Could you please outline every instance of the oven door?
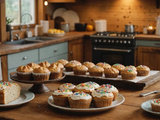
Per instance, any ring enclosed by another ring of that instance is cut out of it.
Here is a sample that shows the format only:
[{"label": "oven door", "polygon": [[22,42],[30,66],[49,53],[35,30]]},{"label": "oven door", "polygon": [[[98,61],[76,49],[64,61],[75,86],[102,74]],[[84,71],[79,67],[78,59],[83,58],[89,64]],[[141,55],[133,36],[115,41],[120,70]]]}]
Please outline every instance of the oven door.
[{"label": "oven door", "polygon": [[119,63],[125,65],[125,66],[130,65],[134,65],[134,50],[135,52],[134,48],[127,48],[129,49],[121,48],[108,48],[93,46],[92,60],[95,64],[99,62],[105,62],[111,65],[116,64],[114,63]]}]

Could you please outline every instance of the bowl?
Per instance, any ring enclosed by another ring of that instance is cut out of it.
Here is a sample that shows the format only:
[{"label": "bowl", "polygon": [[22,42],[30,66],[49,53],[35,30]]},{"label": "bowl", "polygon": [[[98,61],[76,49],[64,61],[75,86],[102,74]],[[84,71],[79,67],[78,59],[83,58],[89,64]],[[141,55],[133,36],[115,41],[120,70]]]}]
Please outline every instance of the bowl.
[{"label": "bowl", "polygon": [[48,36],[53,37],[61,37],[65,35],[65,33],[48,33]]},{"label": "bowl", "polygon": [[86,31],[87,23],[75,23],[75,30],[78,31]]}]

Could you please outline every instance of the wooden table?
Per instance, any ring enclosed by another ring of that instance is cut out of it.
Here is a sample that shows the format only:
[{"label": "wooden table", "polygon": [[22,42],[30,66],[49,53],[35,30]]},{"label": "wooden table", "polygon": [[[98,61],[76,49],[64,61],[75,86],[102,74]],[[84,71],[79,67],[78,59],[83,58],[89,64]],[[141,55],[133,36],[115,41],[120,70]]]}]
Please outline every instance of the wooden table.
[{"label": "wooden table", "polygon": [[[151,99],[157,98],[160,97],[160,94],[154,94],[144,97],[139,97],[139,94],[151,91],[160,89],[160,81],[147,88],[144,90],[138,91],[134,91],[122,89],[119,89],[120,94],[122,94],[125,98],[125,102],[122,104],[105,112],[93,113],[78,114],[64,111],[53,108],[52,107],[48,105],[47,101],[48,97],[52,94],[53,91],[57,89],[59,85],[63,83],[63,81],[59,82],[46,84],[47,87],[50,88],[50,92],[49,92],[42,94],[36,94],[34,99],[28,103],[27,103],[23,105],[12,108],[0,108],[0,120],[6,119],[27,120],[33,120],[31,119],[38,120],[52,120],[50,119],[59,120],[64,120],[69,119],[76,120],[74,119],[93,120],[136,120],[155,120],[160,118],[160,116],[156,116],[152,114],[148,113],[144,111],[140,107],[142,103]],[[23,90],[27,90],[33,85],[20,83],[21,86]]]}]

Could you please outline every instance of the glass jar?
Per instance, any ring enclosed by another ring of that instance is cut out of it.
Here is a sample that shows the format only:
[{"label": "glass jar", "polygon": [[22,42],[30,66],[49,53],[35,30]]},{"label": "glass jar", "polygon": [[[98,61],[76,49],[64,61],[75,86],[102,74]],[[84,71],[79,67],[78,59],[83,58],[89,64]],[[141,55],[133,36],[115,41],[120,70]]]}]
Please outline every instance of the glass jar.
[{"label": "glass jar", "polygon": [[63,22],[61,22],[61,30],[64,30],[65,32],[69,32],[69,23]]}]

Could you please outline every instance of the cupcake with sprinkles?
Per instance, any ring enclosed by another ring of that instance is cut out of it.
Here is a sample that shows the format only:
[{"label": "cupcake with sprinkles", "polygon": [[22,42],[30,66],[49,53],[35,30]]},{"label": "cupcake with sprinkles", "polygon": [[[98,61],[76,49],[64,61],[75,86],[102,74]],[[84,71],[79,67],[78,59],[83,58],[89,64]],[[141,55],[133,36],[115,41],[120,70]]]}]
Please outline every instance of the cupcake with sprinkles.
[{"label": "cupcake with sprinkles", "polygon": [[85,65],[88,69],[94,67],[96,65],[94,63],[87,61],[82,64]]},{"label": "cupcake with sprinkles", "polygon": [[70,107],[72,108],[76,108],[85,109],[89,108],[91,103],[92,99],[91,95],[88,94],[84,92],[75,92],[70,96],[68,98]]},{"label": "cupcake with sprinkles", "polygon": [[160,112],[160,97],[159,99],[155,99],[151,100],[151,105],[152,111],[159,112]]},{"label": "cupcake with sprinkles", "polygon": [[136,71],[137,70],[135,66],[131,65],[127,66],[124,68],[131,69],[132,69]]},{"label": "cupcake with sprinkles", "polygon": [[104,69],[102,67],[98,66],[95,66],[91,68],[90,67],[89,72],[90,76],[97,76],[102,77],[104,72]]},{"label": "cupcake with sprinkles", "polygon": [[86,82],[84,83],[89,84],[95,88],[93,89],[96,89],[100,87],[100,85],[99,84],[95,82],[89,81],[90,82]]},{"label": "cupcake with sprinkles", "polygon": [[113,93],[103,89],[100,89],[96,90],[92,92],[93,100],[94,104],[96,108],[110,106],[112,105],[112,102],[114,97]]},{"label": "cupcake with sprinkles", "polygon": [[65,65],[65,68],[67,72],[69,72],[73,71],[73,68],[79,65],[81,65],[81,63],[80,62],[76,60],[73,60],[71,61]]},{"label": "cupcake with sprinkles", "polygon": [[118,95],[118,89],[114,86],[110,84],[103,84],[97,89],[100,90],[107,90],[108,92],[112,92],[113,94],[114,95],[113,100],[116,100]]},{"label": "cupcake with sprinkles", "polygon": [[125,66],[121,64],[117,63],[111,66],[115,68],[118,70],[119,70],[119,74],[121,74],[121,72],[124,68],[125,70]]},{"label": "cupcake with sprinkles", "polygon": [[52,93],[53,101],[54,99],[54,104],[60,106],[67,106],[69,104],[68,101],[68,97],[74,93],[70,90],[68,89],[62,89],[60,90],[56,90]]},{"label": "cupcake with sprinkles", "polygon": [[140,65],[136,67],[137,69],[138,74],[136,75],[141,76],[147,76],[149,74],[150,70],[150,68],[145,65]]},{"label": "cupcake with sprinkles", "polygon": [[74,89],[75,92],[82,92],[82,91],[86,93],[91,94],[92,91],[94,91],[94,87],[90,84],[86,83],[81,83],[77,85]]},{"label": "cupcake with sprinkles", "polygon": [[75,87],[77,87],[73,84],[71,83],[65,83],[61,85],[60,84],[59,89],[65,89],[74,90]]},{"label": "cupcake with sprinkles", "polygon": [[98,66],[99,66],[105,69],[106,68],[110,68],[111,67],[108,63],[104,62],[100,62],[95,65]]},{"label": "cupcake with sprinkles", "polygon": [[121,71],[121,75],[122,79],[127,80],[131,80],[135,79],[137,75],[137,71],[131,68],[125,68],[125,69]]}]

